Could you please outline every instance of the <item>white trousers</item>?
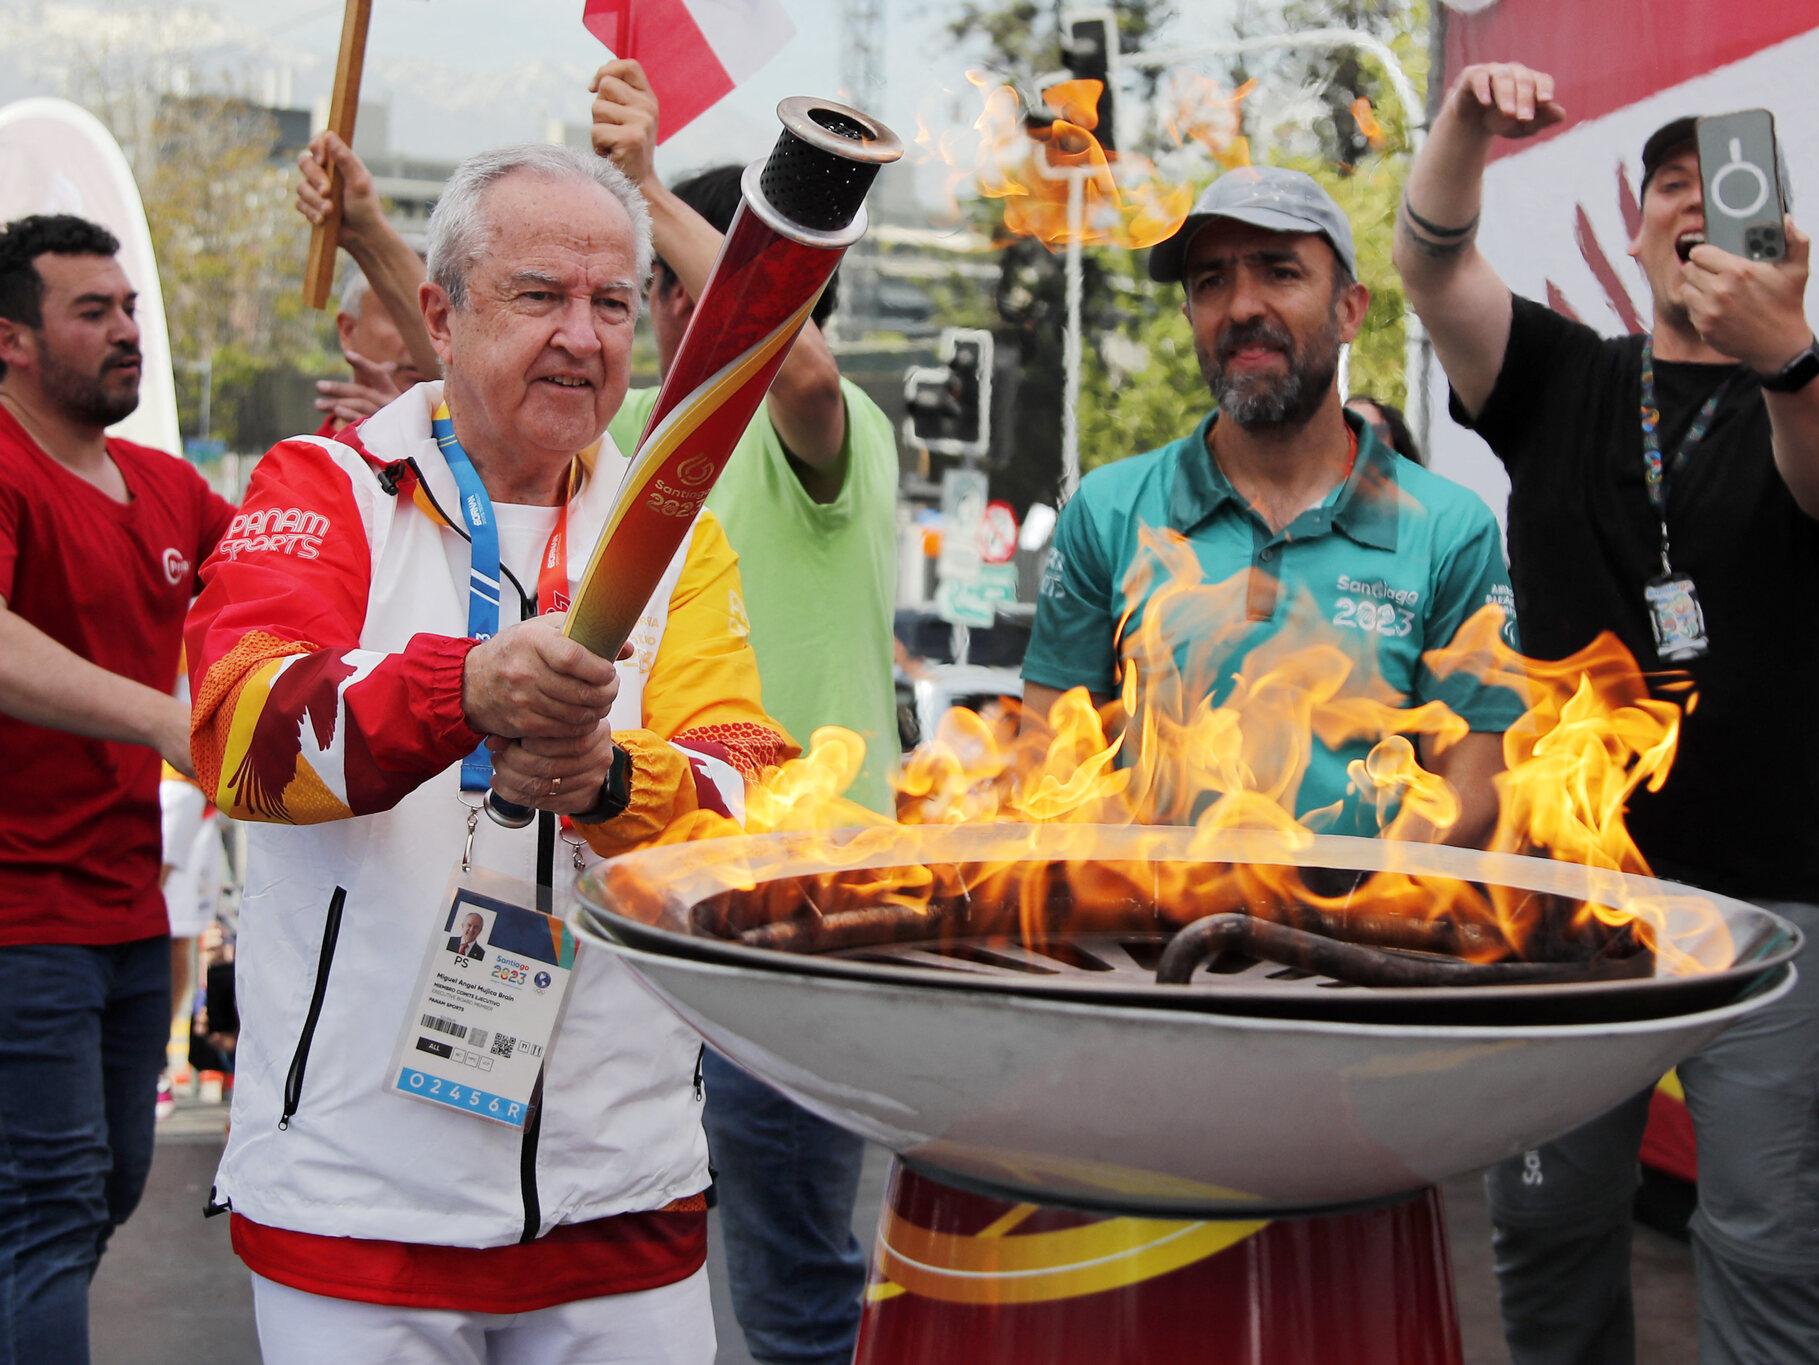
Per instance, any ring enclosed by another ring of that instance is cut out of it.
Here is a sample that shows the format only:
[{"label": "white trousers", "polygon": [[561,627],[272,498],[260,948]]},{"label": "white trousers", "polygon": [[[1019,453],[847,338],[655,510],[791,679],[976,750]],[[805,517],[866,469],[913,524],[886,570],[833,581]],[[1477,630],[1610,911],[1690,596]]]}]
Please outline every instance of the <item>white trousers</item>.
[{"label": "white trousers", "polygon": [[160,786],[162,821],[163,864],[171,870],[162,884],[172,938],[198,938],[214,917],[225,873],[225,860],[219,816],[204,817],[206,802],[202,791],[186,781],[164,780]]},{"label": "white trousers", "polygon": [[687,1279],[659,1288],[581,1300],[515,1315],[385,1306],[315,1295],[252,1274],[256,1323],[265,1365],[463,1365],[712,1365],[717,1349],[705,1266]]}]

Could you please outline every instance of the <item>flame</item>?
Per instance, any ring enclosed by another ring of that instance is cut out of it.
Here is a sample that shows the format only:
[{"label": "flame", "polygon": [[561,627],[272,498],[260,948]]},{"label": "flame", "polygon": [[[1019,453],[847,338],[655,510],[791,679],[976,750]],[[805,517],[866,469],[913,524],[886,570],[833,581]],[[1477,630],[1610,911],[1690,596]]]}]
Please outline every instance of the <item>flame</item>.
[{"label": "flame", "polygon": [[[1468,810],[1458,791],[1430,765],[1470,732],[1465,721],[1438,700],[1414,708],[1368,666],[1369,655],[1342,648],[1309,602],[1289,603],[1288,624],[1249,651],[1232,677],[1226,663],[1251,616],[1249,577],[1207,584],[1193,550],[1179,535],[1146,531],[1139,572],[1125,592],[1146,605],[1141,620],[1120,623],[1121,695],[1101,709],[1081,690],[1061,696],[1045,719],[952,711],[899,773],[897,821],[888,821],[839,797],[863,755],[849,733],[817,731],[805,755],[768,776],[751,798],[745,830],[808,834],[825,875],[768,888],[763,867],[743,870],[760,901],[746,913],[790,917],[806,902],[823,916],[875,904],[931,913],[978,895],[1017,905],[1024,940],[1038,944],[1052,931],[1057,902],[1080,922],[1140,903],[1177,922],[1222,910],[1300,906],[1335,915],[1384,914],[1458,924],[1465,955],[1490,960],[1602,940],[1627,927],[1674,973],[1729,964],[1729,938],[1697,897],[1640,894],[1625,876],[1649,871],[1623,820],[1630,798],[1665,782],[1678,742],[1681,707],[1654,695],[1620,642],[1608,634],[1565,661],[1528,661],[1503,640],[1504,613],[1488,606],[1423,661],[1438,680],[1461,675],[1524,697],[1527,713],[1504,734],[1495,827],[1475,839],[1492,852],[1538,855],[1592,868],[1597,894],[1572,905],[1526,891],[1389,870],[1337,891],[1284,863],[1228,864],[1210,877],[1204,864],[1097,861],[1100,827],[1191,827],[1206,856],[1234,831],[1292,851],[1359,814],[1388,846],[1447,837]],[[1101,84],[1071,80],[1046,89],[1037,115],[1010,85],[968,72],[981,109],[970,127],[935,128],[919,114],[914,144],[949,171],[948,190],[1001,201],[1005,230],[1056,246],[1070,240],[1069,187],[1082,190],[1081,240],[1140,248],[1173,233],[1191,206],[1184,156],[1231,167],[1249,162],[1240,109],[1254,82],[1229,92],[1205,76],[1175,71],[1159,93],[1165,167],[1096,140]],[[904,845],[906,827],[981,825],[1082,826],[1078,856],[1063,866],[999,862],[961,868],[930,861],[852,873],[882,848]],[[1317,748],[1351,751],[1342,792],[1309,787]],[[665,832],[664,841],[738,832],[729,822],[701,814]],[[1385,133],[1367,100],[1352,107],[1361,132],[1377,147]]]},{"label": "flame", "polygon": [[1250,164],[1250,146],[1242,131],[1241,102],[1257,88],[1253,78],[1228,93],[1218,81],[1193,71],[1172,70],[1161,93],[1163,128],[1176,148],[1198,146],[1224,170]]},{"label": "flame", "polygon": [[[1059,697],[1043,724],[1025,724],[1016,712],[949,711],[932,740],[904,759],[895,821],[842,798],[865,756],[860,738],[836,727],[815,731],[805,754],[771,772],[750,792],[744,826],[698,811],[667,829],[658,842],[788,830],[809,836],[824,875],[767,886],[764,867],[742,869],[758,900],[740,912],[755,924],[799,914],[804,900],[822,915],[880,904],[933,914],[973,896],[1016,905],[1025,941],[1039,944],[1054,930],[1057,903],[1068,906],[1074,928],[1114,921],[1139,903],[1178,923],[1217,911],[1299,906],[1334,915],[1444,919],[1460,927],[1464,955],[1494,961],[1631,926],[1669,973],[1728,966],[1732,948],[1714,913],[1689,896],[1640,896],[1621,874],[1649,871],[1623,820],[1628,799],[1667,780],[1683,708],[1654,695],[1624,647],[1608,633],[1566,660],[1526,660],[1504,640],[1505,613],[1487,604],[1423,661],[1442,685],[1457,676],[1513,691],[1528,707],[1503,738],[1497,822],[1484,848],[1576,862],[1601,874],[1596,897],[1564,907],[1534,892],[1389,870],[1336,890],[1284,863],[1226,863],[1212,876],[1205,864],[1097,861],[1094,829],[1081,829],[1077,856],[1065,864],[996,862],[963,868],[936,862],[851,871],[885,846],[914,845],[917,825],[1192,827],[1191,851],[1208,856],[1229,831],[1251,831],[1269,846],[1301,850],[1352,808],[1391,846],[1442,837],[1461,819],[1461,795],[1422,761],[1466,736],[1467,723],[1437,700],[1414,708],[1370,667],[1371,651],[1343,649],[1309,598],[1289,602],[1283,627],[1244,654],[1234,673],[1227,662],[1247,628],[1249,575],[1207,583],[1191,545],[1176,532],[1148,530],[1126,594],[1146,604],[1140,621],[1121,623],[1122,686],[1118,698],[1099,708],[1082,688]],[[1304,790],[1317,744],[1331,749],[1368,744],[1345,768],[1351,802]]]},{"label": "flame", "polygon": [[[971,127],[947,126],[937,132],[927,111],[918,112],[912,146],[919,149],[917,160],[947,167],[945,191],[952,214],[959,216],[962,191],[971,197],[1002,201],[1003,224],[1009,235],[1035,237],[1051,247],[1067,244],[1074,235],[1069,206],[1070,182],[1081,181],[1080,242],[1140,249],[1171,235],[1186,217],[1193,199],[1192,174],[1166,174],[1151,159],[1128,150],[1108,152],[1094,135],[1104,86],[1097,80],[1067,80],[1041,91],[1041,109],[1028,109],[1016,89],[978,70],[965,75],[981,103]],[[1229,95],[1214,81],[1174,82],[1165,122],[1176,148],[1195,145],[1224,167],[1249,163],[1248,145],[1239,131],[1238,106],[1250,84]]]},{"label": "flame", "polygon": [[1360,133],[1373,151],[1381,151],[1386,144],[1386,135],[1382,126],[1376,117],[1370,101],[1366,97],[1360,96],[1352,103],[1350,111]]}]

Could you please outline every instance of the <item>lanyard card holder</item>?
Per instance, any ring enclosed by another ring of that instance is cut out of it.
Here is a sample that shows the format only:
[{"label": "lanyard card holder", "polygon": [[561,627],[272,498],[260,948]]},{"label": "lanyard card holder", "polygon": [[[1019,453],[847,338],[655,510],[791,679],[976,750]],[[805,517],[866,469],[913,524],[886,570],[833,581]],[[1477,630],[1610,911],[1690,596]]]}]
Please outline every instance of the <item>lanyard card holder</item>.
[{"label": "lanyard card holder", "polygon": [[538,910],[535,887],[490,871],[456,869],[439,905],[390,1071],[394,1093],[520,1129],[528,1121],[534,1092],[558,1024],[575,962],[578,940],[562,921]]},{"label": "lanyard card holder", "polygon": [[1684,574],[1665,573],[1645,584],[1645,594],[1658,657],[1665,662],[1681,662],[1701,657],[1710,651],[1702,608],[1692,579]]},{"label": "lanyard card holder", "polygon": [[1652,339],[1645,338],[1641,348],[1640,417],[1645,489],[1652,509],[1659,521],[1661,574],[1645,583],[1643,592],[1659,659],[1665,662],[1680,662],[1705,656],[1711,650],[1703,610],[1692,578],[1672,568],[1668,516],[1668,476],[1688,464],[1701,447],[1736,376],[1730,373],[1701,405],[1671,462],[1665,460],[1660,443],[1661,416],[1657,403]]}]

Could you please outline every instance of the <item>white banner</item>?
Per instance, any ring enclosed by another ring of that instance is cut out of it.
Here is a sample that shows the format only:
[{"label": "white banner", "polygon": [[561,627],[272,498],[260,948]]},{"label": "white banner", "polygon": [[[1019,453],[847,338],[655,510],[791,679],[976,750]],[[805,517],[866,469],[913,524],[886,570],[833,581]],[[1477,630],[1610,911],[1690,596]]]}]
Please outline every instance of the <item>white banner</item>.
[{"label": "white banner", "polygon": [[113,435],[181,455],[170,345],[156,264],[138,190],[123,154],[107,129],[86,110],[58,99],[32,98],[0,108],[0,223],[30,214],[72,213],[107,227],[121,242],[119,262],[139,295],[137,308],[143,357],[139,407],[110,430]]}]

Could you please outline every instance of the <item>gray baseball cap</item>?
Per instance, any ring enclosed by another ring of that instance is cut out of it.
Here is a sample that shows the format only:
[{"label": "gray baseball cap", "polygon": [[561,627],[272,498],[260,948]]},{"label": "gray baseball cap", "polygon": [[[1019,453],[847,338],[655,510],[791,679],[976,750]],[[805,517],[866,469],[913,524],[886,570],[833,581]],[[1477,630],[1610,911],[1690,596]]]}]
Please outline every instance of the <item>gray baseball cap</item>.
[{"label": "gray baseball cap", "polygon": [[1271,231],[1320,234],[1327,240],[1354,280],[1357,276],[1356,256],[1349,222],[1334,200],[1310,176],[1298,171],[1273,166],[1254,166],[1235,168],[1219,176],[1201,194],[1177,232],[1155,245],[1148,255],[1148,274],[1156,282],[1175,282],[1182,278],[1187,247],[1196,233],[1212,218],[1232,219]]}]

